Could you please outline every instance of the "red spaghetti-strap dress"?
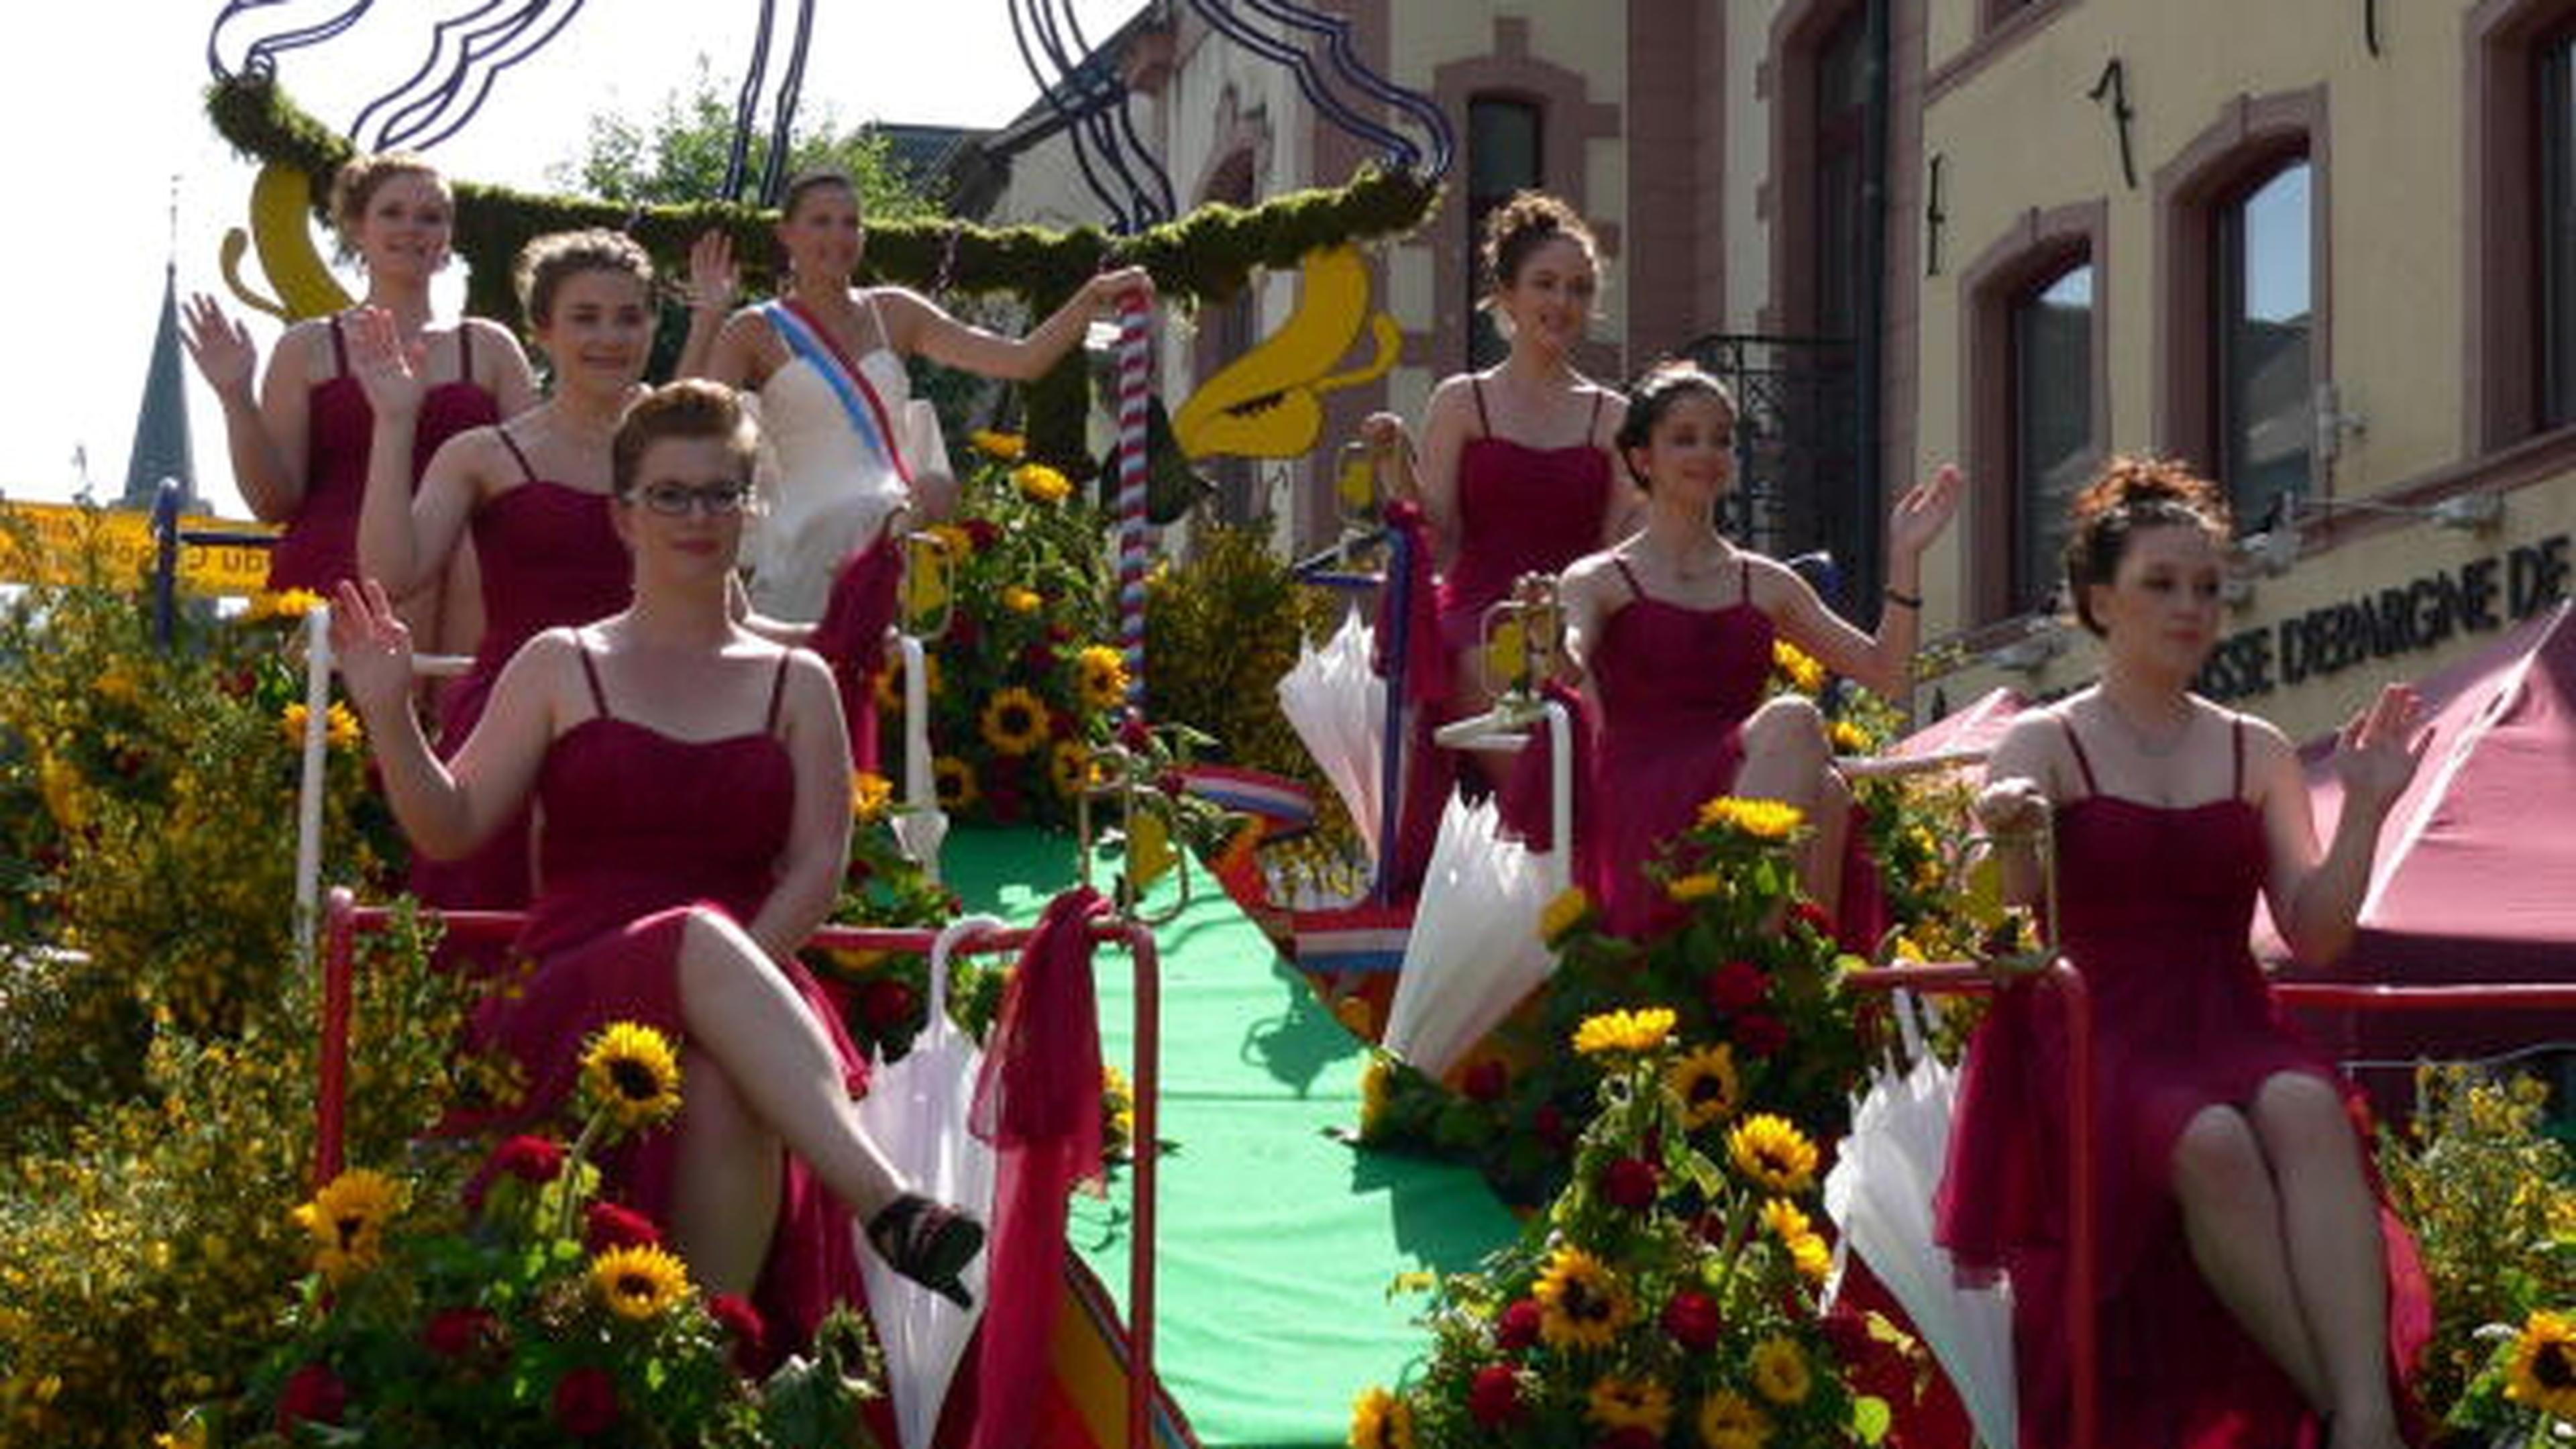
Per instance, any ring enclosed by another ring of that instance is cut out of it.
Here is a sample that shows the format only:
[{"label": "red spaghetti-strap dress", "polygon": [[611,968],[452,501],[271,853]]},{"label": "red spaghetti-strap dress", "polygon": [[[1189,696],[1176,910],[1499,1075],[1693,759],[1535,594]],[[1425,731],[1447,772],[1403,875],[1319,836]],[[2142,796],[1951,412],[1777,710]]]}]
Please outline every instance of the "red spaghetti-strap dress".
[{"label": "red spaghetti-strap dress", "polygon": [[[302,589],[326,595],[340,582],[358,574],[356,540],[373,431],[372,409],[359,382],[350,372],[340,317],[328,320],[335,367],[333,376],[313,385],[309,393],[306,486],[301,503],[271,551],[266,586],[270,590]],[[460,376],[430,387],[422,401],[415,432],[411,476],[415,488],[430,458],[447,439],[470,428],[499,422],[498,399],[473,380],[470,326],[459,325]]]},{"label": "red spaghetti-strap dress", "polygon": [[[518,464],[524,478],[477,508],[472,523],[486,621],[473,663],[442,698],[438,753],[452,760],[478,721],[501,668],[523,644],[548,628],[588,624],[624,609],[631,597],[631,560],[611,521],[609,497],[537,477],[505,426],[495,432]],[[428,905],[452,909],[519,910],[533,894],[529,815],[525,812],[469,857],[445,862],[416,857],[409,880],[414,893]]]},{"label": "red spaghetti-strap dress", "polygon": [[[2194,1114],[2215,1103],[2247,1108],[2265,1080],[2282,1071],[2312,1074],[2343,1090],[2369,1152],[2357,1101],[2281,1015],[2247,946],[2251,914],[2268,862],[2259,809],[2244,798],[2242,722],[2235,738],[2237,786],[2228,796],[2191,807],[2163,807],[2099,793],[2080,743],[2067,728],[2086,794],[2056,812],[2061,949],[2084,974],[2095,1020],[2094,1141],[2100,1394],[2097,1420],[2104,1449],[2270,1449],[2324,1442],[2299,1392],[2212,1294],[2190,1254],[2170,1183],[2172,1149]],[[2014,1292],[2023,1449],[2056,1449],[2066,1443],[2071,1407],[2064,1275],[2064,1165],[2068,1134],[2063,1013],[2056,993],[2025,988],[2003,993],[1972,1043],[1937,1209],[1937,1235],[1969,1273],[2008,1272]],[[2388,1360],[2403,1419],[2415,1418],[2404,1383],[2432,1328],[2429,1288],[2410,1236],[2382,1201],[2380,1213],[2389,1287]]]},{"label": "red spaghetti-strap dress", "polygon": [[[470,1025],[475,1045],[503,1052],[525,1070],[526,1091],[515,1109],[458,1120],[459,1128],[556,1128],[571,1117],[583,1048],[594,1033],[619,1020],[648,1024],[678,1041],[685,1036],[676,963],[683,930],[692,910],[711,909],[748,923],[768,893],[789,835],[794,789],[792,764],[775,728],[787,661],[783,656],[762,729],[711,741],[681,740],[614,715],[586,648],[581,657],[598,713],[560,734],[543,762],[537,792],[545,823],[540,845],[545,888],[517,945],[532,965],[523,983],[485,999]],[[769,1324],[784,1325],[801,1345],[833,1305],[864,1303],[852,1214],[794,1154],[787,1154],[775,1233],[754,1297]],[[604,1161],[609,1197],[666,1224],[675,1184],[677,1132],[665,1127],[619,1145]],[[776,962],[825,1028],[853,1097],[865,1092],[865,1066],[817,983],[791,958]]]},{"label": "red spaghetti-strap dress", "polygon": [[1514,581],[1527,572],[1554,574],[1598,546],[1612,481],[1608,454],[1590,442],[1601,403],[1597,394],[1583,442],[1559,448],[1538,448],[1493,435],[1479,383],[1472,381],[1481,431],[1465,443],[1459,461],[1457,543],[1453,562],[1437,588],[1441,639],[1455,652],[1476,645],[1484,611],[1509,593]]}]

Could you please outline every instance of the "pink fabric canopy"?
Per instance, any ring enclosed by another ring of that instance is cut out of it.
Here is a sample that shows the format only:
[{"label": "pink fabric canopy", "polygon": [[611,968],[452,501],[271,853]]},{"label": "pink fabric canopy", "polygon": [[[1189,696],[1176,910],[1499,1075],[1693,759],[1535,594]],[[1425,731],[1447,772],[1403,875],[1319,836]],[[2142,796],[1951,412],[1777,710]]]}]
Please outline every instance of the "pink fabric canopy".
[{"label": "pink fabric canopy", "polygon": [[2016,716],[2029,705],[2023,696],[2008,687],[1998,687],[1964,706],[1928,724],[1889,746],[1884,753],[1890,758],[1921,758],[1943,753],[1968,750],[1991,751]]}]

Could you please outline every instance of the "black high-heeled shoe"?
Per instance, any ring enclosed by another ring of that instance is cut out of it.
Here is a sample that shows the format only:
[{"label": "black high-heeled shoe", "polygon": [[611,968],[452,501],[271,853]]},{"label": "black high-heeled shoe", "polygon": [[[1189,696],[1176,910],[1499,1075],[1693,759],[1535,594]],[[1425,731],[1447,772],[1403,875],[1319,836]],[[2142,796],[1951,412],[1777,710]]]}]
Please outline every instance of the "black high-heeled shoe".
[{"label": "black high-heeled shoe", "polygon": [[959,1276],[982,1249],[987,1235],[983,1225],[965,1211],[908,1192],[882,1208],[870,1221],[865,1232],[871,1245],[894,1271],[944,1296],[964,1310],[974,1307],[974,1298]]}]

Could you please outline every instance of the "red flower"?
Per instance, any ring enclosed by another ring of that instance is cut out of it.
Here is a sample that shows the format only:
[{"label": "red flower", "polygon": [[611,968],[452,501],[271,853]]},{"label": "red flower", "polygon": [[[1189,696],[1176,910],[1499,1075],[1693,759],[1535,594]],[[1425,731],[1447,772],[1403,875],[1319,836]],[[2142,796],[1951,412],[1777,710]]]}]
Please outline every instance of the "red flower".
[{"label": "red flower", "polygon": [[1734,960],[1715,967],[1703,981],[1703,996],[1711,1011],[1722,1016],[1738,1012],[1762,1000],[1767,993],[1770,982],[1767,974],[1748,961]]},{"label": "red flower", "polygon": [[962,650],[971,650],[980,639],[981,626],[973,614],[960,610],[951,616],[948,632],[948,641]]},{"label": "red flower", "polygon": [[490,1165],[494,1173],[508,1175],[533,1184],[552,1182],[560,1175],[564,1158],[563,1146],[550,1139],[532,1135],[517,1135],[504,1140],[493,1152]]},{"label": "red flower", "polygon": [[1472,1065],[1462,1078],[1462,1088],[1466,1097],[1479,1102],[1491,1102],[1503,1097],[1509,1088],[1510,1074],[1507,1065],[1499,1059],[1486,1058]]},{"label": "red flower", "polygon": [[1825,940],[1831,941],[1838,939],[1838,927],[1833,917],[1813,901],[1799,900],[1791,908],[1791,918],[1804,924]]},{"label": "red flower", "polygon": [[1053,672],[1058,666],[1060,661],[1055,651],[1045,643],[1035,643],[1023,648],[1021,662],[1024,668],[1041,675]]},{"label": "red flower", "polygon": [[276,1427],[281,1435],[290,1434],[296,1422],[338,1424],[347,1408],[347,1389],[326,1365],[316,1362],[300,1367],[286,1382],[277,1404]]},{"label": "red flower", "polygon": [[1699,1292],[1684,1290],[1675,1294],[1665,1307],[1661,1320],[1665,1332],[1686,1349],[1704,1352],[1714,1347],[1721,1336],[1722,1322],[1718,1306],[1714,1300]]},{"label": "red flower", "polygon": [[1659,1441],[1652,1431],[1641,1426],[1632,1425],[1613,1431],[1596,1442],[1595,1449],[1659,1449]]},{"label": "red flower", "polygon": [[423,1330],[422,1342],[432,1352],[442,1358],[453,1360],[466,1358],[498,1335],[499,1323],[491,1312],[481,1306],[443,1308],[434,1314]]},{"label": "red flower", "polygon": [[1751,1057],[1769,1057],[1780,1051],[1788,1042],[1788,1028],[1777,1018],[1763,1013],[1753,1013],[1739,1017],[1732,1026],[1732,1039]]},{"label": "red flower", "polygon": [[1655,1166],[1640,1159],[1623,1157],[1614,1160],[1603,1170],[1597,1187],[1604,1198],[1619,1207],[1634,1212],[1644,1212],[1651,1208],[1658,1194],[1661,1175]]},{"label": "red flower", "polygon": [[986,517],[970,517],[962,520],[961,526],[968,536],[972,548],[979,553],[989,549],[999,540],[1001,533],[998,525]]},{"label": "red flower", "polygon": [[1046,625],[1045,633],[1049,642],[1061,645],[1070,641],[1073,636],[1070,626],[1060,621],[1051,621]]},{"label": "red flower", "polygon": [[621,1412],[614,1381],[604,1369],[586,1366],[571,1369],[556,1382],[552,1397],[553,1418],[564,1430],[577,1437],[588,1437],[605,1432],[617,1423]]},{"label": "red flower", "polygon": [[1533,1115],[1532,1123],[1533,1131],[1549,1148],[1561,1150],[1572,1140],[1562,1113],[1552,1102],[1540,1106]]},{"label": "red flower", "polygon": [[915,1013],[916,996],[905,981],[889,977],[879,977],[868,982],[859,996],[860,1019],[870,1035],[881,1038],[910,1021]]},{"label": "red flower", "polygon": [[585,1244],[594,1253],[622,1247],[656,1247],[661,1245],[662,1237],[657,1227],[648,1217],[613,1203],[592,1202],[585,1208]]},{"label": "red flower", "polygon": [[747,1376],[753,1374],[764,1360],[766,1349],[765,1323],[756,1307],[740,1295],[722,1294],[709,1299],[707,1306],[710,1315],[732,1340],[734,1345],[733,1361],[737,1370]]},{"label": "red flower", "polygon": [[1495,1335],[1497,1348],[1509,1352],[1525,1350],[1537,1342],[1543,1313],[1534,1299],[1522,1298],[1510,1303],[1496,1318]]},{"label": "red flower", "polygon": [[1519,1401],[1516,1372],[1510,1364],[1496,1363],[1480,1368],[1473,1378],[1468,1398],[1468,1409],[1475,1422],[1486,1428],[1497,1429],[1508,1425],[1521,1417],[1522,1407]]}]

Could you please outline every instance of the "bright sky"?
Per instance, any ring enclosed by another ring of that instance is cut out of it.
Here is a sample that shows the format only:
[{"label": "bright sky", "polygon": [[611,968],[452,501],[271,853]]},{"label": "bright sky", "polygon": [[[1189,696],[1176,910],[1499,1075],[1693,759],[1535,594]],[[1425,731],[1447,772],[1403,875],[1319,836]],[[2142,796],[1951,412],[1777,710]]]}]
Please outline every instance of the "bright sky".
[{"label": "bright sky", "polygon": [[[236,159],[202,116],[207,31],[220,7],[216,0],[37,0],[13,25],[11,79],[0,91],[10,217],[0,229],[0,274],[15,291],[10,314],[18,340],[0,360],[0,494],[19,499],[68,499],[79,485],[74,450],[83,448],[94,493],[109,501],[121,490],[171,243],[170,204],[176,178],[178,287],[222,293],[217,250],[225,229],[244,225],[253,168]],[[587,0],[548,48],[500,75],[476,120],[430,155],[452,175],[542,189],[547,167],[575,155],[594,111],[649,115],[706,54],[720,79],[737,79],[749,61],[762,0]],[[800,107],[802,116],[988,126],[1006,122],[1037,99],[1011,35],[1009,0],[819,0]],[[420,63],[437,19],[475,11],[480,0],[391,0],[337,38],[285,55],[280,71],[289,94],[328,124],[345,129],[373,96],[397,87]],[[218,513],[242,514],[224,455],[220,409],[191,369],[189,407],[199,486]],[[240,18],[226,33],[230,56],[248,39],[346,10],[346,0],[291,0]],[[1139,0],[1071,0],[1084,34],[1097,42],[1137,9]],[[787,25],[799,6],[781,2],[770,76],[784,67]],[[264,357],[277,325],[250,314]]]}]

